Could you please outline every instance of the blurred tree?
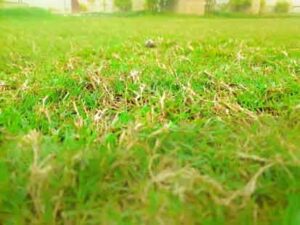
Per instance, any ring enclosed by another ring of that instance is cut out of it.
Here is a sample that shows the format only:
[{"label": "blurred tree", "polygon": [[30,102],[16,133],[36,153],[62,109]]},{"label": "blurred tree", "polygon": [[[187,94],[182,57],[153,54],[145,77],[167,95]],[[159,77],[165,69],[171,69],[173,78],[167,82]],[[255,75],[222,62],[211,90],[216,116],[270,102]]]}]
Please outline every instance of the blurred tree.
[{"label": "blurred tree", "polygon": [[261,14],[265,13],[266,7],[266,0],[261,0],[260,2],[260,6],[259,13]]},{"label": "blurred tree", "polygon": [[229,6],[232,11],[239,12],[243,12],[249,10],[252,4],[252,0],[230,0],[229,2]]},{"label": "blurred tree", "polygon": [[216,9],[216,4],[217,6],[216,0],[206,0],[206,4],[205,7],[206,5],[205,12],[209,14],[211,13],[214,13]]},{"label": "blurred tree", "polygon": [[117,8],[122,11],[130,11],[132,8],[132,1],[130,0],[115,0],[114,3]]},{"label": "blurred tree", "polygon": [[79,12],[80,10],[80,5],[78,1],[79,0],[72,0],[71,2],[72,12]]},{"label": "blurred tree", "polygon": [[146,5],[148,10],[158,12],[170,9],[174,6],[175,0],[146,0]]},{"label": "blurred tree", "polygon": [[276,4],[274,10],[277,13],[288,13],[290,8],[290,3],[288,1],[284,0],[278,0]]}]

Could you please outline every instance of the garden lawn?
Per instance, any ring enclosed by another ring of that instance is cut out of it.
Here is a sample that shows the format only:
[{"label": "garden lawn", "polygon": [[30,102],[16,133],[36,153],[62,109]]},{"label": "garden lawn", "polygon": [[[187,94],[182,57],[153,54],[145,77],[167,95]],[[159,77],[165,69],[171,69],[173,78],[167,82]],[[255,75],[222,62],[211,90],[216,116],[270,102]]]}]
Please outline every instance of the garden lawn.
[{"label": "garden lawn", "polygon": [[[27,224],[46,225],[108,225],[112,224],[129,225],[195,224],[202,225],[300,225],[300,18],[205,18],[163,15],[147,15],[113,16],[97,15],[77,17],[54,16],[40,11],[0,10],[0,224],[11,225]],[[154,40],[155,48],[145,48],[145,40]]]}]

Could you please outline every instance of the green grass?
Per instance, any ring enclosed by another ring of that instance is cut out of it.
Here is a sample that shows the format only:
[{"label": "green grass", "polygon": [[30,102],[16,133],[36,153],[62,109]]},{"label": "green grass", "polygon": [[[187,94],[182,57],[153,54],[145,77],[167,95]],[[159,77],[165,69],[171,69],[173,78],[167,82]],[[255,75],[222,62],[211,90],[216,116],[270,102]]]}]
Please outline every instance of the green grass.
[{"label": "green grass", "polygon": [[[254,225],[300,225],[300,18],[294,18],[208,18],[142,15],[138,16],[60,17],[37,13],[14,16],[6,11],[0,11],[0,224],[10,225],[27,224],[47,225],[52,224],[76,225],[145,224]],[[144,47],[145,40],[152,38],[158,46],[154,50]]]}]

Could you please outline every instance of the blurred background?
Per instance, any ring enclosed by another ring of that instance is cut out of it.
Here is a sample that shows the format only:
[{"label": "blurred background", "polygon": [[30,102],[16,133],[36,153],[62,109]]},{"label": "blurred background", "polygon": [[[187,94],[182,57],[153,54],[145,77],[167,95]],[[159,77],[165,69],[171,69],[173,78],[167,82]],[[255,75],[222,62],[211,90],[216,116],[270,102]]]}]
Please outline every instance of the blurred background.
[{"label": "blurred background", "polygon": [[207,14],[212,14],[241,13],[258,15],[278,13],[283,14],[288,13],[295,14],[300,13],[300,0],[2,0],[2,7],[36,7],[50,10],[59,13],[110,13],[117,12],[140,11],[167,12],[174,12],[182,14],[202,15]]}]

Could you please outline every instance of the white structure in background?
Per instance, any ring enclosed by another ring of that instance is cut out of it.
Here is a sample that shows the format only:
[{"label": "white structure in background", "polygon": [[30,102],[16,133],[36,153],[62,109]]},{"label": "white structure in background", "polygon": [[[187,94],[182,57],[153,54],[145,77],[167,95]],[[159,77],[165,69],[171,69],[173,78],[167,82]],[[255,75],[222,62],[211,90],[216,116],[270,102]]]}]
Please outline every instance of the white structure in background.
[{"label": "white structure in background", "polygon": [[[4,0],[7,4],[14,5],[26,5],[32,7],[37,7],[47,9],[54,11],[67,13],[74,12],[78,12],[80,9],[80,5],[84,8],[89,12],[104,12],[109,13],[118,11],[114,4],[114,0],[96,0],[92,1],[86,0]],[[134,11],[138,11],[144,9],[145,0],[132,0],[132,7]]]},{"label": "white structure in background", "polygon": [[79,3],[85,5],[87,9],[87,11],[92,12],[102,12],[111,13],[116,11],[113,0],[95,0],[91,3],[90,4],[88,0],[78,0]]},{"label": "white structure in background", "polygon": [[52,10],[64,12],[71,12],[72,8],[72,4],[71,0],[22,0],[23,2],[24,3],[30,6],[38,7]]},{"label": "white structure in background", "polygon": [[300,0],[293,0],[293,5],[291,11],[291,12],[296,13],[300,13]]},{"label": "white structure in background", "polygon": [[72,10],[72,0],[4,0],[4,3],[9,6],[16,6],[20,5],[24,6],[35,7],[46,9],[49,9],[54,11],[65,12],[71,12]]},{"label": "white structure in background", "polygon": [[[91,1],[87,0],[4,0],[5,3],[9,5],[27,5],[31,7],[38,7],[54,11],[66,13],[76,12],[80,11],[80,4],[86,8],[88,12],[104,12],[109,13],[118,11],[114,4],[114,0],[95,0]],[[200,14],[200,15],[204,14],[204,4],[205,0],[178,0],[176,11],[182,13]],[[144,10],[145,6],[145,0],[132,0],[133,11],[137,11]],[[290,12],[295,13],[300,13],[300,0],[285,0],[291,2],[291,7]],[[279,0],[266,0],[266,11],[269,12],[273,11],[274,7]],[[258,13],[260,6],[260,0],[252,0],[252,13]],[[219,6],[227,4],[231,0],[215,0]]]}]

